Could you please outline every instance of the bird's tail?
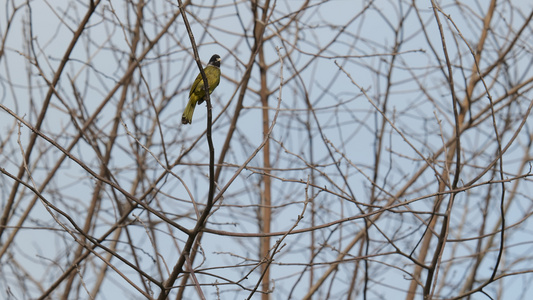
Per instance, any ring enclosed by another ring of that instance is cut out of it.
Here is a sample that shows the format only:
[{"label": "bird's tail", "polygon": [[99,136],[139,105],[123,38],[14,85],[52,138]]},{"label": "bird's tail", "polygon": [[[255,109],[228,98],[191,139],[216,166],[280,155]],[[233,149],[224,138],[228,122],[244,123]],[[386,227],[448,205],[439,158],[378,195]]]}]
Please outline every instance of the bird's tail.
[{"label": "bird's tail", "polygon": [[196,104],[196,101],[189,101],[183,113],[182,118],[182,124],[190,124],[192,123],[192,119]]}]

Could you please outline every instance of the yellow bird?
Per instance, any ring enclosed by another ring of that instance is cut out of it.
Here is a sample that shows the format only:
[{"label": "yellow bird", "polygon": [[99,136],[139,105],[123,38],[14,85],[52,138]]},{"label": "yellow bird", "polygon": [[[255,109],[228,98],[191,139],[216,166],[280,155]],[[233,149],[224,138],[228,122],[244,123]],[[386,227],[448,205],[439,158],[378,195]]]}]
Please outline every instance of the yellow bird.
[{"label": "yellow bird", "polygon": [[[201,74],[198,74],[190,90],[188,103],[183,113],[182,118],[182,124],[192,124],[192,119],[196,104],[200,104],[205,101],[205,96],[204,83]],[[208,64],[204,70],[206,77],[208,81],[209,89],[209,93],[210,95],[219,84],[221,72],[220,69],[220,65],[221,59],[219,55],[215,54],[211,58]]]}]

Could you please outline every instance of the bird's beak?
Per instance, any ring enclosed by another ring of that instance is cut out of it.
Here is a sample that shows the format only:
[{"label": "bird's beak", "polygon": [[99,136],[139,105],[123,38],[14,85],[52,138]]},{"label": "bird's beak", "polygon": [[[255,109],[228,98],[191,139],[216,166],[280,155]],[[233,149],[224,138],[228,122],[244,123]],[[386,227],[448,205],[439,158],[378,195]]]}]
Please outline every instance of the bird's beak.
[{"label": "bird's beak", "polygon": [[219,58],[216,59],[219,63],[221,60],[220,56]]}]

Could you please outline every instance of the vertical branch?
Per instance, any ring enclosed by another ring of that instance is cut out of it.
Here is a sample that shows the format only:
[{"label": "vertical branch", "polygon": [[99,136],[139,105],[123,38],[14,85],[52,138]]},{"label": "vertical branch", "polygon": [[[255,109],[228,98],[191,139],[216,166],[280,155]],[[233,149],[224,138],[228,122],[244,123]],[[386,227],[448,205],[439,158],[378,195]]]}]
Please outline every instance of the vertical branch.
[{"label": "vertical branch", "polygon": [[[260,208],[261,212],[261,233],[270,233],[271,229],[271,182],[270,143],[270,139],[268,135],[270,122],[269,119],[269,110],[268,97],[269,93],[267,83],[267,63],[265,62],[264,47],[259,48],[259,64],[261,88],[260,89],[259,94],[262,106],[262,122],[263,138],[266,142],[263,150],[263,166],[265,174],[262,176],[263,186],[263,191],[261,197],[261,204]],[[269,264],[263,262],[262,266],[264,275],[263,282],[263,289],[262,300],[269,300],[269,289],[270,275]],[[264,260],[269,257],[270,245],[270,236],[267,235],[261,238],[260,253],[260,257]]]},{"label": "vertical branch", "polygon": [[[461,159],[460,128],[464,119],[460,121],[457,108],[460,104],[456,96],[455,91],[452,66],[448,53],[443,27],[440,21],[438,14],[437,3],[433,0],[432,1],[433,12],[438,26],[441,39],[442,47],[445,58],[448,74],[448,82],[452,99],[452,104],[455,122],[455,138],[454,147],[451,147],[449,154],[449,158],[446,162],[447,164],[451,164],[453,155],[455,152],[455,170],[454,179],[451,188],[456,190],[462,166]],[[447,208],[443,217],[441,230],[431,264],[428,269],[428,273],[424,287],[424,299],[431,299],[434,291],[433,287],[435,286],[437,280],[438,268],[446,243],[449,230],[449,224],[451,211],[456,193],[451,193]],[[461,111],[466,113],[466,108]],[[438,209],[433,211],[437,213]],[[433,218],[436,219],[435,215]]]},{"label": "vertical branch", "polygon": [[[438,17],[438,5],[432,0],[433,12],[439,28],[444,53],[448,70],[447,74],[450,87],[455,123],[455,137],[447,147],[446,155],[446,170],[450,170],[454,155],[456,158],[456,172],[452,186],[452,190],[456,187],[459,180],[459,173],[461,168],[460,159],[460,129],[464,125],[466,116],[470,109],[470,101],[476,84],[479,80],[478,71],[478,65],[486,38],[487,34],[490,29],[490,22],[492,18],[496,1],[492,0],[484,20],[484,25],[474,55],[475,67],[469,81],[466,91],[465,97],[461,103],[457,99],[454,91],[453,74],[450,62],[446,48],[442,26]],[[435,227],[437,223],[437,218],[434,214],[428,225],[428,229],[424,235],[418,258],[420,261],[424,261],[429,251],[430,244]],[[429,297],[434,270],[443,245],[444,241],[440,240],[434,256],[432,265],[428,271],[428,275],[424,289],[424,296]],[[445,191],[448,182],[450,178],[449,172],[444,172],[442,178],[439,182],[439,192]],[[416,281],[412,281],[410,285],[406,299],[411,300],[415,298],[417,285]],[[440,195],[436,197],[433,212],[436,213],[440,210],[440,206],[444,197]],[[416,266],[413,274],[414,278],[419,278],[423,269],[422,266]],[[448,219],[445,215],[442,226],[443,231],[447,225]],[[441,238],[445,232],[441,231]],[[457,112],[457,106],[461,108]],[[454,200],[452,195],[450,201]]]},{"label": "vertical branch", "polygon": [[[210,212],[213,206],[214,193],[215,189],[214,148],[212,138],[212,109],[209,91],[209,86],[208,81],[199,57],[197,48],[193,33],[187,18],[184,5],[181,0],[178,0],[179,7],[192,47],[195,59],[204,83],[205,99],[207,106],[207,131],[206,136],[209,148],[209,189],[207,202],[205,208],[200,217],[197,221],[194,229],[190,232],[182,252],[170,275],[163,284],[162,290],[159,295],[158,299],[162,300],[167,298],[171,288],[173,285],[179,274],[183,272],[183,266],[186,261],[186,259],[190,254],[196,238],[204,226]],[[188,268],[193,269],[192,265]]]},{"label": "vertical branch", "polygon": [[[305,192],[305,199],[304,206],[294,225],[278,240],[272,248],[272,252],[269,251],[270,239],[270,221],[271,215],[270,198],[268,198],[269,203],[267,207],[264,200],[261,207],[261,208],[268,222],[268,231],[267,233],[263,227],[263,235],[261,247],[261,255],[266,255],[262,257],[261,272],[260,278],[253,290],[250,294],[247,299],[251,299],[261,283],[263,287],[262,299],[268,300],[270,297],[269,278],[270,274],[270,266],[274,260],[274,256],[285,246],[282,243],[289,233],[295,229],[300,221],[303,217],[309,201],[308,192],[309,182],[308,180]],[[279,87],[279,94],[277,103],[276,112],[271,123],[263,124],[263,140],[262,147],[263,153],[269,153],[269,149],[265,150],[270,143],[270,136],[275,125],[279,114],[282,98],[283,76],[283,59],[280,53],[280,49],[276,47],[278,53],[280,65],[280,73],[279,78],[280,82]],[[268,187],[270,188],[270,159],[267,158],[269,162],[269,168],[264,170],[268,173],[264,177],[269,179]],[[265,62],[263,58],[260,62],[261,68],[265,70],[265,75],[266,77],[266,69],[263,64]],[[263,208],[269,208],[265,214]],[[265,77],[264,88],[266,89],[266,79]],[[267,107],[263,107],[263,113],[266,108]],[[266,118],[268,119],[268,108]],[[270,197],[270,191],[268,191],[268,196]],[[263,218],[263,224],[266,222]],[[266,94],[265,99],[268,97]]]}]

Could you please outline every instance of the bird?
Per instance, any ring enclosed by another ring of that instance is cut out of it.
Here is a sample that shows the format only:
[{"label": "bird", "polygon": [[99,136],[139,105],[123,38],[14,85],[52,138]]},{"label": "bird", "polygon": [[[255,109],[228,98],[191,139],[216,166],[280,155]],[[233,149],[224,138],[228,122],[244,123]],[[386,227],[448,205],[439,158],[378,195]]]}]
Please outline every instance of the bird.
[{"label": "bird", "polygon": [[[200,72],[196,78],[191,87],[189,94],[189,100],[187,105],[183,113],[182,118],[182,124],[191,124],[194,111],[196,105],[204,102],[205,98],[205,94],[204,83]],[[220,77],[221,73],[220,68],[221,57],[217,54],[214,54],[210,59],[207,66],[204,69],[205,74],[208,81],[209,89],[209,94],[211,94],[214,90],[220,83]]]}]

